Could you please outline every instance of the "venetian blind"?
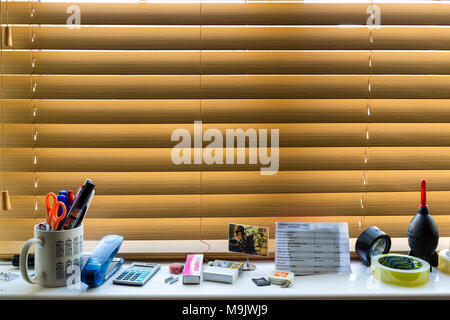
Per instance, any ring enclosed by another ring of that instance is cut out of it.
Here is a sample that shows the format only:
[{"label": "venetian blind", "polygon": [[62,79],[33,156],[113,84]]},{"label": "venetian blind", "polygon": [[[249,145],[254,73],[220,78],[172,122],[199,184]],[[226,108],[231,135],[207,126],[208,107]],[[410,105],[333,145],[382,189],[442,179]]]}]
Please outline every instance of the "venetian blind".
[{"label": "venetian blind", "polygon": [[[82,1],[8,1],[2,0],[2,32],[8,22],[12,27],[13,47],[2,46],[3,62],[6,180],[14,210],[0,213],[0,255],[16,253],[21,244],[32,235],[32,226],[45,218],[45,193],[65,188],[77,189],[86,177],[96,182],[96,194],[85,222],[85,240],[96,240],[109,233],[122,234],[128,242],[155,241],[160,252],[170,245],[185,249],[200,239],[214,243],[227,237],[227,224],[231,222],[269,226],[273,238],[275,221],[348,222],[351,237],[356,237],[365,227],[376,225],[393,237],[406,237],[408,222],[417,211],[420,178],[428,178],[430,210],[439,224],[441,236],[450,236],[450,4],[443,1],[400,1],[396,2],[360,1]],[[226,137],[226,129],[279,129],[279,173],[261,176],[261,163],[229,164],[174,164],[170,157],[175,143],[170,137],[175,129],[187,129],[194,136],[194,121],[202,121],[202,130],[217,129]]]}]

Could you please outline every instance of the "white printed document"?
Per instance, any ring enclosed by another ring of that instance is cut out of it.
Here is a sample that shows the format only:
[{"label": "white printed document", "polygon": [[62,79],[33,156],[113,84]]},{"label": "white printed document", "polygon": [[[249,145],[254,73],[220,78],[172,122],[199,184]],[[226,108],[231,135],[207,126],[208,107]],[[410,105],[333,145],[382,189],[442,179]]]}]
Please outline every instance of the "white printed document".
[{"label": "white printed document", "polygon": [[349,236],[347,223],[307,223],[285,222],[276,222],[276,239],[275,260],[276,270],[290,271],[297,275],[303,275],[323,273],[351,273],[349,245]]}]

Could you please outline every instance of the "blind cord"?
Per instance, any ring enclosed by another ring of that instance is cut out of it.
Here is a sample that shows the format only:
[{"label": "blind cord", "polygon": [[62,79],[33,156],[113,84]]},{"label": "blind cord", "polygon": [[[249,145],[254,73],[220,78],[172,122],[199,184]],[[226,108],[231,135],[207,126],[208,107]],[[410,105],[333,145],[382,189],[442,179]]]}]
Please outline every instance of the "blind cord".
[{"label": "blind cord", "polygon": [[[6,39],[5,35],[2,35],[1,50],[0,49],[1,69],[1,83],[0,85],[2,93],[1,98],[1,104],[2,126],[2,139],[3,145],[2,152],[2,156],[3,182],[3,190],[6,190],[6,178],[5,147],[6,147],[5,142],[5,126],[4,121],[5,123],[4,114],[4,70],[3,43]],[[0,17],[1,19],[0,23],[3,27],[3,12],[0,12]],[[0,1],[0,7],[2,7],[2,5],[1,0]],[[8,22],[8,18],[6,14],[7,23]],[[6,2],[6,9],[7,7],[7,0]]]},{"label": "blind cord", "polygon": [[[205,255],[209,251],[211,247],[209,243],[203,240],[203,176],[202,178],[203,170],[203,161],[202,161],[201,165],[200,174],[200,242],[206,245],[208,247],[203,252],[205,261],[208,262],[208,260]],[[202,67],[202,0],[200,0],[200,5],[199,9],[200,17],[199,15],[200,25],[200,43],[199,62],[200,76],[199,74],[200,94],[200,105],[199,103],[200,111],[200,119],[203,120],[202,109],[203,92],[202,83],[203,68]],[[203,144],[201,147],[201,155],[203,159]]]},{"label": "blind cord", "polygon": [[37,156],[35,151],[37,140],[37,130],[35,127],[35,119],[37,111],[35,107],[33,102],[36,85],[33,81],[33,77],[35,62],[33,47],[35,38],[34,33],[32,28],[33,24],[34,16],[34,0],[28,0],[29,8],[30,23],[29,34],[31,42],[30,43],[30,108],[32,117],[31,118],[32,149],[33,164],[32,168],[33,180],[33,191],[34,201],[33,216],[36,220],[38,209],[38,202],[36,198],[36,193],[38,186],[38,179],[36,173]]},{"label": "blind cord", "polygon": [[370,111],[372,99],[372,83],[371,83],[373,71],[373,23],[375,18],[374,15],[374,5],[373,0],[371,0],[370,9],[370,23],[368,24],[369,32],[369,46],[368,73],[368,84],[367,82],[368,89],[367,112],[366,133],[365,131],[366,139],[366,145],[364,153],[364,163],[363,186],[363,198],[361,201],[361,205],[363,210],[363,214],[361,218],[361,229],[365,229],[365,218],[367,209],[367,205],[366,203],[367,199],[368,183],[368,168],[370,145],[370,134],[369,132],[371,120],[371,111]]}]

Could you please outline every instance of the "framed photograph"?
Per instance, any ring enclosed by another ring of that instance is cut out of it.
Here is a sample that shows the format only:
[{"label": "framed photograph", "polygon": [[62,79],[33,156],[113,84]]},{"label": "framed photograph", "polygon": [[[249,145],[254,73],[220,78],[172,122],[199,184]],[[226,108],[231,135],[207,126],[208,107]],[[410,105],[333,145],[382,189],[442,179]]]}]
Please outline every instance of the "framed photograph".
[{"label": "framed photograph", "polygon": [[268,256],[268,250],[269,228],[265,227],[255,226],[251,225],[235,224],[229,224],[229,251],[252,255],[263,256]]}]

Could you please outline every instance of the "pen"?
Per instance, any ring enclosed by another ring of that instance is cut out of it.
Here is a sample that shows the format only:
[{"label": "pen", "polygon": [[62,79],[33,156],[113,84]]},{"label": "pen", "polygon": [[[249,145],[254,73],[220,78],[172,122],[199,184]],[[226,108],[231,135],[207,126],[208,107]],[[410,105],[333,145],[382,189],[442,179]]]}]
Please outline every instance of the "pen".
[{"label": "pen", "polygon": [[92,192],[89,197],[87,201],[80,210],[80,214],[77,219],[74,225],[74,228],[78,227],[82,222],[88,209],[89,209],[90,204],[95,193],[95,190],[92,190]]},{"label": "pen", "polygon": [[92,199],[91,196],[93,193],[95,185],[90,179],[86,179],[86,180],[80,192],[78,197],[74,201],[69,214],[64,224],[63,229],[70,229],[74,228],[80,224],[88,208],[89,204]]},{"label": "pen", "polygon": [[72,206],[74,199],[74,194],[73,190],[68,190],[68,209]]},{"label": "pen", "polygon": [[[74,209],[74,204],[76,204],[78,202],[82,192],[84,185],[82,185],[78,190],[76,194],[74,199],[72,200],[72,204],[70,205],[70,209],[68,209],[68,211],[65,217],[60,223],[58,226],[58,230],[65,229],[64,227],[69,217],[73,211]],[[72,193],[73,195],[73,192]]]},{"label": "pen", "polygon": [[63,201],[62,201],[68,210],[69,208],[69,194],[68,190],[61,190],[60,192],[59,190],[59,195],[65,196],[65,200]]}]

